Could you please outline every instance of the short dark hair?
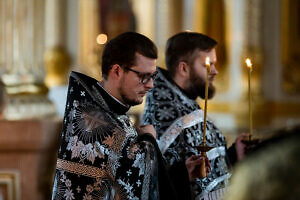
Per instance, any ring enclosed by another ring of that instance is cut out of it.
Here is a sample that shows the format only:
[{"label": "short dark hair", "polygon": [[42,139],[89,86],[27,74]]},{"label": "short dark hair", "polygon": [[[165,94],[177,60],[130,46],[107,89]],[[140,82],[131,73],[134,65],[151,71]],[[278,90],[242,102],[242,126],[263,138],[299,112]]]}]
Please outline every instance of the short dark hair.
[{"label": "short dark hair", "polygon": [[168,39],[166,47],[165,56],[165,60],[167,69],[168,69],[171,76],[172,77],[174,76],[176,71],[176,67],[178,66],[179,62],[184,61],[189,63],[187,64],[193,64],[195,58],[193,58],[193,54],[196,50],[205,51],[209,51],[214,48],[217,44],[217,42],[213,39],[203,34],[194,32],[182,32],[175,35]]},{"label": "short dark hair", "polygon": [[148,58],[157,59],[157,47],[150,39],[143,35],[135,32],[125,32],[112,39],[108,42],[104,48],[102,56],[102,78],[106,79],[110,70],[114,64],[118,64],[121,66],[130,66],[134,64],[135,60],[135,54],[138,53]]}]

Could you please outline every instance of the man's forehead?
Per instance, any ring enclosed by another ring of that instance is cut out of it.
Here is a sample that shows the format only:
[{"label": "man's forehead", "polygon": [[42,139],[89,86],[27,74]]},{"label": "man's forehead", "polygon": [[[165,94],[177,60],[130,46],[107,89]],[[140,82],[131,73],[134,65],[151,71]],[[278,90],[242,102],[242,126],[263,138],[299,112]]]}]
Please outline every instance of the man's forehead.
[{"label": "man's forehead", "polygon": [[141,72],[146,73],[154,73],[152,72],[156,70],[156,59],[152,58],[150,58],[146,57],[139,53],[136,53],[135,57],[134,64],[133,63],[135,69],[137,69]]},{"label": "man's forehead", "polygon": [[141,60],[144,56],[138,52],[135,52],[134,60],[134,64],[136,64],[138,60]]},{"label": "man's forehead", "polygon": [[137,61],[148,62],[154,62],[157,60],[154,58],[150,58],[143,55],[137,52],[135,54],[134,64],[135,63],[139,62]]},{"label": "man's forehead", "polygon": [[216,52],[214,48],[208,51],[203,51],[199,50],[197,51],[197,55],[201,58],[203,58],[205,60],[206,57],[210,57],[211,62],[212,61],[215,61],[217,59],[216,54]]}]

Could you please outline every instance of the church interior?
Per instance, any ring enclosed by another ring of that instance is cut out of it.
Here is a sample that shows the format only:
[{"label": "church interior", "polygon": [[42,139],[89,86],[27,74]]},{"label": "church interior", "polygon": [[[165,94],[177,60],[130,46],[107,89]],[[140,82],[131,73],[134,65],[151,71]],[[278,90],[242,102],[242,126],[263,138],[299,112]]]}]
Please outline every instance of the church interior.
[{"label": "church interior", "polygon": [[[217,52],[218,59],[217,68],[219,72],[215,80],[217,92],[214,98],[208,101],[208,117],[212,119],[224,134],[229,146],[240,132],[249,132],[249,109],[252,113],[253,138],[267,138],[275,129],[297,126],[300,121],[300,0],[249,0],[245,1],[235,0],[0,0],[0,6],[0,118],[0,200],[50,199],[53,176],[60,137],[70,71],[79,71],[101,81],[101,54],[106,42],[122,32],[131,31],[142,33],[154,41],[159,50],[158,66],[165,69],[164,58],[165,45],[168,38],[181,31],[191,31],[207,34],[218,41]],[[130,108],[129,114],[134,122],[138,125],[144,104]],[[246,58],[250,58],[252,63],[251,74],[245,62]],[[249,78],[252,84],[249,91]],[[201,106],[204,100],[198,99]],[[248,101],[252,102],[251,108]]]}]

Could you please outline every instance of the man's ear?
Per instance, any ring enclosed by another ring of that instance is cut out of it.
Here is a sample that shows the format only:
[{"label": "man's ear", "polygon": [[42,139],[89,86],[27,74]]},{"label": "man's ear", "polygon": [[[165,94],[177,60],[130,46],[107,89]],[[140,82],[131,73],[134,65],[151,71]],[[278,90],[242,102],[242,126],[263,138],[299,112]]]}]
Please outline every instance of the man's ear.
[{"label": "man's ear", "polygon": [[109,73],[112,78],[114,79],[118,79],[122,76],[123,70],[119,64],[114,64],[111,69]]},{"label": "man's ear", "polygon": [[188,77],[190,73],[190,69],[189,65],[185,62],[181,61],[182,62],[179,62],[177,69],[177,73],[182,77]]}]

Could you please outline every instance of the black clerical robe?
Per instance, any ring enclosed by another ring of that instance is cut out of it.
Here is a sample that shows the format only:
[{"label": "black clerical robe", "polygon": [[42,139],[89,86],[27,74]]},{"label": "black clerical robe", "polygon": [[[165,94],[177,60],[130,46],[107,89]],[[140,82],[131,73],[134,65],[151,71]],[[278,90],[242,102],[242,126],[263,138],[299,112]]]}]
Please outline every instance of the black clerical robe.
[{"label": "black clerical robe", "polygon": [[[103,89],[98,81],[87,76],[73,71],[70,76],[68,92],[61,141],[59,149],[54,183],[53,188],[52,199],[82,199],[86,200],[95,199],[132,199],[137,200],[178,198],[178,196],[170,183],[167,170],[164,166],[164,162],[155,140],[151,136],[147,135],[139,136],[126,113],[129,109]],[[180,169],[183,175],[183,180],[187,182],[187,171],[182,165]],[[187,195],[183,194],[189,198],[188,187],[187,190]]]},{"label": "black clerical robe", "polygon": [[[158,67],[158,75],[154,82],[154,88],[147,94],[144,114],[142,120],[142,124],[153,124],[157,132],[157,138],[159,146],[170,167],[177,163],[185,160],[192,155],[196,155],[202,153],[195,147],[202,144],[203,138],[203,111],[195,100],[191,98],[182,91],[168,76],[166,71]],[[227,183],[230,176],[226,159],[226,142],[224,137],[218,128],[214,124],[209,118],[207,121],[206,144],[215,148],[207,152],[208,159],[210,160],[211,166],[211,171],[207,177],[202,179],[198,178],[192,184],[194,196],[198,199],[210,192],[223,188]]]}]

